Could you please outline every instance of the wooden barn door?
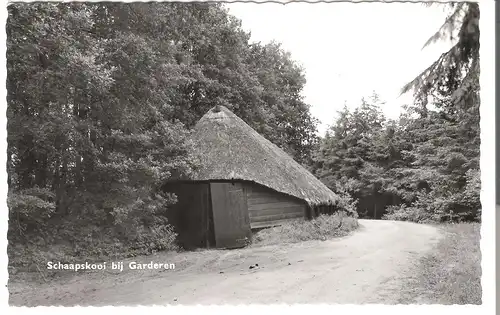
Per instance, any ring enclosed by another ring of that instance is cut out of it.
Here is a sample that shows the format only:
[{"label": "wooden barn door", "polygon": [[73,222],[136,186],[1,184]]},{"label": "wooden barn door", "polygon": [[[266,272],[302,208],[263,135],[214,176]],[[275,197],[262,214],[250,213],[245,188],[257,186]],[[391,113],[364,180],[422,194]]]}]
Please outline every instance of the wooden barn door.
[{"label": "wooden barn door", "polygon": [[210,183],[213,219],[216,248],[237,248],[244,247],[250,239],[251,235],[250,222],[248,212],[246,196],[243,186],[239,183]]},{"label": "wooden barn door", "polygon": [[167,216],[169,223],[173,225],[175,230],[178,234],[178,241],[181,246],[186,249],[193,249],[202,247],[209,247],[211,239],[211,234],[209,218],[209,212],[211,208],[210,199],[210,191],[208,183],[174,183],[165,187],[165,192],[175,193],[178,198],[178,202],[167,210]]}]

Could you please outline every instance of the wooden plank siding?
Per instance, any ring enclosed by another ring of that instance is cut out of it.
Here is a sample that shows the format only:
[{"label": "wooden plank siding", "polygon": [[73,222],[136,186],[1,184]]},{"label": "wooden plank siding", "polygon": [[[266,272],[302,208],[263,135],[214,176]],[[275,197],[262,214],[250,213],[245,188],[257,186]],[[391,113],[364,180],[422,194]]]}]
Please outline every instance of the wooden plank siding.
[{"label": "wooden plank siding", "polygon": [[236,183],[210,183],[212,207],[216,248],[237,248],[246,246],[251,237],[251,231],[247,206],[247,199],[242,183],[234,182]]},{"label": "wooden plank siding", "polygon": [[306,215],[306,204],[290,196],[286,195],[265,187],[254,184],[244,183],[248,207],[248,211],[250,220],[250,225],[252,229],[279,225],[288,221],[299,218],[304,218]]}]

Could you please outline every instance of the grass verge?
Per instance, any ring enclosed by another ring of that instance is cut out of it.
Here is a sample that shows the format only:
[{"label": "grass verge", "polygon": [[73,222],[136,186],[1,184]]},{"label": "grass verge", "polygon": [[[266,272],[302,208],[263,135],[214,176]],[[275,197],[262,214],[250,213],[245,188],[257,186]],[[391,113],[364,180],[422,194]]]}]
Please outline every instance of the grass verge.
[{"label": "grass verge", "polygon": [[342,212],[331,215],[322,215],[312,220],[297,220],[291,221],[280,226],[268,228],[256,232],[253,236],[253,245],[259,245],[259,246],[289,243],[294,243],[312,240],[325,240],[348,235],[353,230],[357,229],[359,225],[357,219]]},{"label": "grass verge", "polygon": [[481,274],[480,229],[480,223],[461,223],[459,224],[449,224],[437,226],[443,231],[444,236],[430,254],[423,257],[417,264],[417,271],[413,283],[403,289],[400,303],[409,304],[471,304],[480,305],[482,301]]}]

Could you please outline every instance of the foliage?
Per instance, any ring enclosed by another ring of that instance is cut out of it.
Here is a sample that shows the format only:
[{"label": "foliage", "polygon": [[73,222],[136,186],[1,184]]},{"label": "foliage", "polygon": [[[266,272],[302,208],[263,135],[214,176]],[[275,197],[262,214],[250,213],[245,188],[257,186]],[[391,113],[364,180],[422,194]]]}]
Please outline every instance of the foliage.
[{"label": "foliage", "polygon": [[326,136],[321,141],[317,153],[314,158],[314,169],[318,177],[323,180],[328,187],[340,194],[350,193],[351,198],[358,200],[357,206],[360,211],[372,196],[380,193],[384,183],[391,181],[386,176],[386,171],[391,168],[397,159],[394,147],[394,134],[391,122],[387,122],[381,110],[382,102],[375,92],[369,99],[362,99],[360,106],[352,112],[346,107],[339,113],[339,117],[327,132]]},{"label": "foliage", "polygon": [[335,186],[334,190],[339,197],[335,206],[335,209],[346,213],[356,218],[358,217],[357,207],[358,201],[352,197],[346,187],[337,182]]},{"label": "foliage", "polygon": [[[427,111],[425,115],[420,114],[418,105],[408,107],[397,122],[385,119],[381,113],[381,102],[375,94],[370,101],[362,100],[360,106],[352,112],[346,108],[339,113],[339,118],[320,142],[320,148],[315,157],[314,168],[317,175],[333,190],[339,192],[341,187],[357,201],[357,209],[360,216],[365,217],[415,221],[416,222],[478,220],[480,216],[479,135],[479,122],[471,123],[465,126],[457,120],[450,120],[440,109]],[[476,113],[472,112],[467,118],[474,122]]]},{"label": "foliage", "polygon": [[[405,120],[410,123],[406,130],[416,126],[414,136],[425,135],[416,150],[411,151],[412,166],[428,167],[426,185],[431,189],[425,194],[421,194],[416,198],[436,204],[429,212],[434,214],[434,219],[440,221],[480,220],[481,208],[480,200],[479,151],[480,140],[479,119],[479,7],[477,3],[450,3],[451,12],[438,32],[428,40],[424,47],[448,35],[455,43],[453,47],[416,78],[403,88],[403,92],[413,89],[416,101],[413,110],[419,116],[413,120]],[[430,97],[436,110],[430,112],[427,106]]]},{"label": "foliage", "polygon": [[339,184],[347,188],[352,197],[357,199],[359,216],[426,222],[480,220],[481,207],[479,195],[480,191],[479,160],[480,133],[479,126],[479,31],[478,26],[479,12],[478,3],[449,3],[451,12],[438,32],[429,39],[424,47],[449,35],[454,42],[453,48],[444,54],[427,69],[404,87],[402,93],[414,90],[415,104],[405,107],[399,121],[386,120],[381,113],[382,103],[375,94],[368,103],[363,99],[357,109],[351,112],[345,107],[321,143],[314,159],[314,171],[333,190]]},{"label": "foliage", "polygon": [[340,211],[332,215],[321,215],[309,221],[301,220],[294,220],[277,227],[266,228],[254,234],[252,241],[254,245],[262,246],[263,245],[269,245],[300,242],[314,240],[327,240],[336,237],[344,236],[355,230],[359,227],[357,219],[344,212]]}]

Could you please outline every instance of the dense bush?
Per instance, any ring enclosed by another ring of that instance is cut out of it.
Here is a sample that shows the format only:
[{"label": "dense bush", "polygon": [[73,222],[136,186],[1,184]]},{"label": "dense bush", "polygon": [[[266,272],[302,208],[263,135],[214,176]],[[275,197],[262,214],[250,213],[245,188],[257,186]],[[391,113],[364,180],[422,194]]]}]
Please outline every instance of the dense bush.
[{"label": "dense bush", "polygon": [[458,121],[450,121],[438,110],[428,110],[423,117],[419,114],[417,105],[408,107],[398,121],[386,120],[381,113],[382,103],[375,94],[371,99],[362,101],[360,106],[353,111],[344,108],[335,124],[331,126],[325,137],[321,139],[319,148],[314,157],[313,169],[318,177],[333,191],[348,193],[356,202],[356,207],[361,217],[406,220],[418,222],[469,221],[480,221],[480,192],[479,149],[480,143],[479,123],[476,119],[479,107],[474,106],[465,117],[471,121],[467,126]]},{"label": "dense bush", "polygon": [[357,219],[346,213],[341,211],[331,215],[321,215],[311,220],[307,220],[299,219],[291,221],[280,226],[263,229],[253,235],[252,243],[256,245],[267,245],[291,243],[313,240],[327,240],[336,237],[344,236],[357,229],[359,225]]},{"label": "dense bush", "polygon": [[356,218],[358,217],[357,206],[358,201],[350,195],[346,187],[342,186],[340,183],[336,183],[336,184],[332,190],[336,193],[339,198],[336,203],[335,208],[339,211],[347,213],[352,215]]}]

